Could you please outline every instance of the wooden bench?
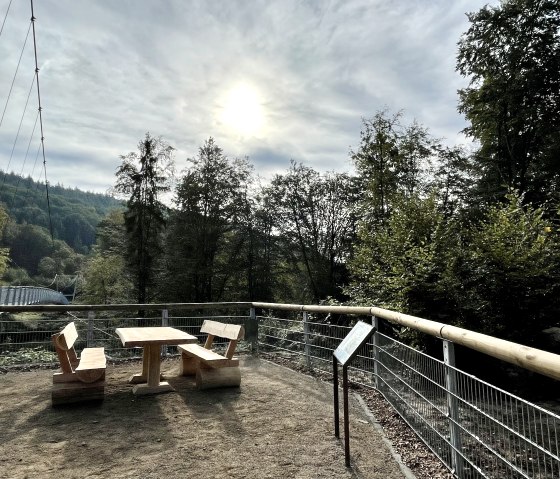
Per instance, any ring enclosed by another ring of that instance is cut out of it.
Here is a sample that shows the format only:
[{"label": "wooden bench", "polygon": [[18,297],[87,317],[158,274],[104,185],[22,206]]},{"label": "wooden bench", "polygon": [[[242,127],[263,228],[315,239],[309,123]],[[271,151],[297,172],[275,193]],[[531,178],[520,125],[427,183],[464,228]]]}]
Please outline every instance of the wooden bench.
[{"label": "wooden bench", "polygon": [[[233,357],[238,341],[244,338],[244,327],[240,325],[228,324],[205,320],[199,332],[208,334],[204,346],[197,344],[186,344],[178,345],[178,349],[181,353],[180,374],[186,376],[196,375],[196,384],[198,388],[203,389],[232,386],[240,386],[241,376],[239,365],[239,359]],[[211,350],[215,336],[230,340],[224,356]]]},{"label": "wooden bench", "polygon": [[78,359],[74,347],[78,334],[74,322],[70,322],[60,333],[53,334],[52,339],[60,364],[60,371],[53,374],[52,404],[54,405],[94,400],[102,400],[104,397],[106,360],[103,347],[91,348],[85,348]]}]

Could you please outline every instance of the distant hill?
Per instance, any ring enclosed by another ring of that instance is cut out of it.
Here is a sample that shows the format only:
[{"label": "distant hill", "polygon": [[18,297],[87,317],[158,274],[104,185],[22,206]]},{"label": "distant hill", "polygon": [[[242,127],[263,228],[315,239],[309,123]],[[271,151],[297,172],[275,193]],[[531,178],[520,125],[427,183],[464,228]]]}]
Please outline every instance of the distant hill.
[{"label": "distant hill", "polygon": [[[76,188],[66,188],[60,185],[53,186],[49,184],[49,193],[51,217],[54,238],[63,240],[77,252],[86,253],[95,242],[95,233],[96,227],[100,220],[111,210],[124,207],[122,203],[109,195],[82,191]],[[4,206],[10,217],[19,224],[30,224],[43,227],[50,231],[45,184],[36,182],[29,178],[24,178],[12,173],[6,174],[0,170],[0,201]]]}]

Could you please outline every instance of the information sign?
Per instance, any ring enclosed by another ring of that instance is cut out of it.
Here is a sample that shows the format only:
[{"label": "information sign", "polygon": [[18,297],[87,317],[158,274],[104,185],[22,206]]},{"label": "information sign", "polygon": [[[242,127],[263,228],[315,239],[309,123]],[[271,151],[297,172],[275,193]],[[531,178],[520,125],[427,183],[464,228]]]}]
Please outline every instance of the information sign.
[{"label": "information sign", "polygon": [[364,345],[374,332],[376,330],[373,326],[362,321],[358,321],[356,324],[335,350],[334,355],[342,366],[346,366],[349,361],[354,357],[360,348]]}]

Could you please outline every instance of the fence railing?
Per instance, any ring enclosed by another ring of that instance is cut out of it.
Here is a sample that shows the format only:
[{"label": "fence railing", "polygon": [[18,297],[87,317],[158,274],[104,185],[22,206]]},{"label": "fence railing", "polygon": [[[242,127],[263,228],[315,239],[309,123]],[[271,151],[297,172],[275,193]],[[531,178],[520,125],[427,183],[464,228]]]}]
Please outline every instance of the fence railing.
[{"label": "fence railing", "polygon": [[[240,349],[283,357],[311,369],[332,374],[332,353],[348,332],[355,317],[372,322],[378,328],[371,341],[363,347],[349,369],[351,381],[380,391],[416,433],[456,476],[462,478],[560,478],[560,416],[464,372],[455,366],[454,344],[459,344],[558,379],[560,375],[560,356],[442,324],[377,308],[363,308],[291,305],[262,303],[214,303],[210,304],[41,306],[35,307],[0,306],[1,311],[15,313],[10,316],[0,316],[0,363],[48,361],[48,353],[52,354],[50,336],[70,320],[76,320],[83,346],[104,345],[109,356],[115,359],[139,354],[138,350],[122,349],[114,328],[130,325],[169,325],[197,335],[203,320],[209,317],[226,322],[245,324],[247,333]],[[383,320],[409,327],[440,339],[443,359],[437,359],[410,347],[379,331]],[[22,311],[49,312],[49,318],[21,317],[15,314]],[[141,308],[145,316],[140,318],[133,313]],[[163,352],[173,354],[171,346]]]}]

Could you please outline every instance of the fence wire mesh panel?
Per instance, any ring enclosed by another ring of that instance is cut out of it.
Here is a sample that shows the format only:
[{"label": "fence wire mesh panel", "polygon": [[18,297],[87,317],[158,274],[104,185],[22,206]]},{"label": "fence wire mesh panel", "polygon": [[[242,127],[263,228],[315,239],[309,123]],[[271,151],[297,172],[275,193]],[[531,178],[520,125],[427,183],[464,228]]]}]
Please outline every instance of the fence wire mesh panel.
[{"label": "fence wire mesh panel", "polygon": [[[167,314],[167,320],[161,311],[153,311],[146,317],[131,316],[129,311],[119,315],[114,312],[101,312],[91,317],[85,312],[51,315],[41,315],[17,314],[0,316],[0,366],[58,363],[52,340],[52,335],[61,331],[69,322],[74,321],[78,332],[78,338],[74,347],[79,351],[86,347],[104,347],[107,358],[115,360],[142,356],[142,348],[124,348],[115,331],[118,327],[157,326],[172,326],[195,336],[203,344],[207,336],[199,332],[204,319],[235,324],[246,324],[249,315],[226,315],[222,313],[205,311],[195,315],[182,316],[177,312]],[[225,349],[228,341],[217,337],[213,345],[215,350]],[[248,341],[240,341],[236,351],[243,352],[249,350]],[[177,354],[176,346],[167,346],[162,350],[164,354]]]},{"label": "fence wire mesh panel", "polygon": [[[560,477],[558,434],[560,430],[560,417],[407,346],[379,333],[378,358],[378,388],[391,404],[440,459],[460,478],[488,478],[503,479],[531,478],[540,479]],[[447,387],[449,375],[454,377],[453,390]]]},{"label": "fence wire mesh panel", "polygon": [[258,316],[259,330],[259,351],[272,353],[297,362],[302,365],[314,370],[332,373],[332,356],[333,352],[352,327],[334,325],[320,319],[316,316],[291,314],[284,318],[276,316]]}]

